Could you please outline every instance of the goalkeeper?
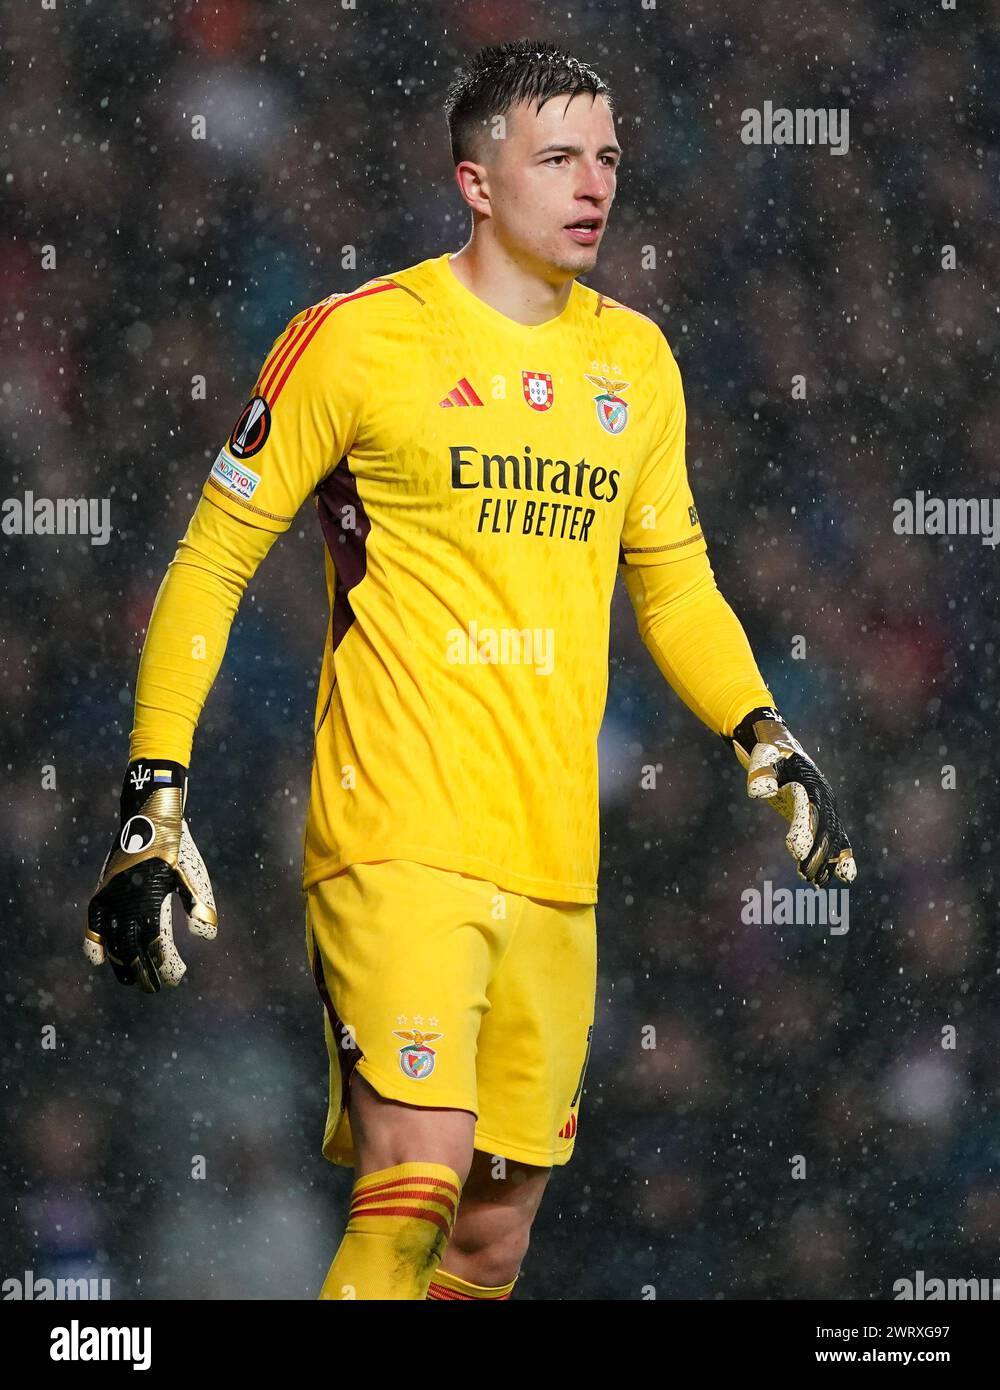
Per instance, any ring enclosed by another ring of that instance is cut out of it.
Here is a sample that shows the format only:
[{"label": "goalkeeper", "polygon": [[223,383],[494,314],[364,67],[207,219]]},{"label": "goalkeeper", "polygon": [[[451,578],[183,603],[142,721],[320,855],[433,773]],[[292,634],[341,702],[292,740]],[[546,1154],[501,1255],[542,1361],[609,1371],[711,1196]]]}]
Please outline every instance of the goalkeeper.
[{"label": "goalkeeper", "polygon": [[308,959],[323,1007],[330,1080],[324,1155],[355,1170],[348,1225],[321,1292],[323,1299],[502,1300],[511,1296],[551,1170],[571,1160],[594,1024],[599,827],[597,741],[607,693],[610,610],[617,575],[625,582],[645,646],[679,697],[741,759],[750,796],[780,812],[797,872],[814,885],[853,881],[856,866],[828,782],[780,718],[738,620],[716,586],[686,469],[684,398],[677,364],[658,325],[576,278],[593,270],[614,195],[620,151],[607,87],[591,68],[545,43],[486,48],[455,81],[446,103],[458,186],[474,221],[469,244],[322,300],[294,316],[265,359],[160,588],[143,647],[119,826],[90,908],[84,948],[95,966],[109,960],[119,982],[153,993],[183,977],[170,906],[175,893],[196,936],[215,935],[216,902],[185,819],[193,737],[247,582],[310,498],[323,536],[330,617],[319,683],[303,874]]}]

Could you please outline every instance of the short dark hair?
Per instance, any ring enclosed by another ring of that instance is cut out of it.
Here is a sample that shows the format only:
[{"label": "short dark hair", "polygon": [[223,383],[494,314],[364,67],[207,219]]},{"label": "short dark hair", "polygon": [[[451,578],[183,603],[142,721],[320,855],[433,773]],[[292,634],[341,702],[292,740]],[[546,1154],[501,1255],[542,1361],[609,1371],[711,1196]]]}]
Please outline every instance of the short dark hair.
[{"label": "short dark hair", "polygon": [[451,84],[444,100],[454,163],[475,157],[478,139],[494,117],[504,115],[521,102],[536,100],[538,111],[550,98],[590,93],[595,98],[600,94],[612,105],[610,89],[591,67],[548,42],[521,40],[480,49]]}]

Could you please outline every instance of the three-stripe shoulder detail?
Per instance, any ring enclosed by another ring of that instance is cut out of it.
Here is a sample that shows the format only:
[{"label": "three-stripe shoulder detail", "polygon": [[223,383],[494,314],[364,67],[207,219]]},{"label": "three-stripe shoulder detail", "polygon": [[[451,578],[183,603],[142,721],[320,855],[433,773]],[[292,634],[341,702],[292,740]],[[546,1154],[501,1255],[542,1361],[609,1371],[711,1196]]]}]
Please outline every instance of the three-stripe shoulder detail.
[{"label": "three-stripe shoulder detail", "polygon": [[389,279],[380,279],[368,283],[354,292],[330,295],[295,318],[275,344],[259,373],[254,394],[263,397],[270,408],[274,406],[291,373],[330,314],[347,304],[357,300],[403,287]]}]

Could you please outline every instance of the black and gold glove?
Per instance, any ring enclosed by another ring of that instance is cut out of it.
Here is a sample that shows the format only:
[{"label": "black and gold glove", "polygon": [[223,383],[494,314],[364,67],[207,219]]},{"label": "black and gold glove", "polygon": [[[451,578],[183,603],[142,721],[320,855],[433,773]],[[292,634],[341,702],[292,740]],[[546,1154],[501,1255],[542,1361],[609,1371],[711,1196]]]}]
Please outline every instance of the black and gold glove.
[{"label": "black and gold glove", "polygon": [[799,876],[821,888],[826,885],[832,874],[844,884],[855,881],[857,868],[848,839],[839,817],[835,797],[828,780],[787,729],[779,713],[774,708],[758,708],[748,713],[735,729],[731,741],[737,756],[747,772],[747,791],[750,798],[766,800],[791,824],[784,843],[795,860]]},{"label": "black and gold glove", "polygon": [[183,818],[187,789],[187,769],[174,761],[136,759],[127,768],[121,796],[121,825],[103,867],[95,894],[89,905],[83,952],[94,966],[110,959],[117,980],[126,986],[138,983],[144,992],[157,992],[163,984],[176,987],[187,970],[173,940],[171,895],[179,894],[191,933],[207,940],[216,938],[217,916],[212,889],[205,866]]}]

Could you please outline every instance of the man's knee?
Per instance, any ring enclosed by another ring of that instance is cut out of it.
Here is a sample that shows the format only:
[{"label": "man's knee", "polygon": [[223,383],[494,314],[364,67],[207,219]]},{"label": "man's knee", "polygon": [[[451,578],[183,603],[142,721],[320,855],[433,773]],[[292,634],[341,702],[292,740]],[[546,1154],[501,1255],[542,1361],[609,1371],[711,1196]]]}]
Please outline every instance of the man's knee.
[{"label": "man's knee", "polygon": [[460,1205],[458,1219],[442,1263],[443,1268],[486,1287],[495,1287],[508,1283],[517,1276],[529,1246],[532,1221],[531,1215],[513,1212],[507,1214],[507,1220],[487,1222],[465,1220]]},{"label": "man's knee", "polygon": [[508,1165],[505,1179],[494,1179],[489,1159],[478,1151],[474,1158],[472,1172],[464,1190],[454,1230],[442,1264],[443,1268],[472,1282],[488,1287],[506,1284],[516,1277],[529,1246],[532,1228],[551,1170],[523,1165]]}]

